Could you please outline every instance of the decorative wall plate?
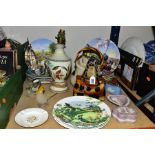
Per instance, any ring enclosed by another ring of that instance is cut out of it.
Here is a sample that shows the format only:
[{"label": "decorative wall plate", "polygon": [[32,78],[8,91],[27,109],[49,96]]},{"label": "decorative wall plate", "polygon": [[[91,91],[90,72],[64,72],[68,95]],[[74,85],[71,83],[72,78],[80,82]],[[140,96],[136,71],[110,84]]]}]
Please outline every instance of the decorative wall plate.
[{"label": "decorative wall plate", "polygon": [[46,65],[46,56],[47,58],[52,56],[52,55],[55,50],[55,43],[48,39],[42,38],[44,39],[37,39],[31,42],[31,45],[34,52],[36,56],[37,60],[37,65],[40,66],[41,66],[40,72],[36,71],[36,74],[46,74],[43,72],[47,72],[45,71]]},{"label": "decorative wall plate", "polygon": [[21,111],[18,113],[17,114],[15,117],[15,122],[19,125],[23,127],[35,127],[40,125],[47,121],[48,117],[48,115],[47,111],[44,110],[40,108],[27,108],[29,109],[25,109]]},{"label": "decorative wall plate", "polygon": [[61,100],[57,102],[54,106],[53,113],[52,113],[55,120],[61,125],[67,128],[90,129],[91,128],[101,128],[106,125],[109,121],[111,116],[111,112],[109,107],[103,102],[94,98],[93,98],[86,96],[74,96],[72,97],[68,97]]},{"label": "decorative wall plate", "polygon": [[29,44],[25,51],[25,62],[27,65],[29,69],[34,70],[37,68],[37,58],[32,48],[31,44]]},{"label": "decorative wall plate", "polygon": [[105,75],[109,74],[115,70],[119,64],[120,58],[120,53],[118,47],[110,40],[105,40],[101,38],[98,38],[94,39],[87,43],[87,46],[93,47],[97,49],[103,54],[105,63],[104,69],[102,74]]},{"label": "decorative wall plate", "polygon": [[155,62],[155,40],[152,40],[148,42],[149,43],[144,44],[146,54],[145,58],[145,62],[149,64],[154,64]]},{"label": "decorative wall plate", "polygon": [[30,79],[34,79],[40,77],[38,78],[42,77],[43,79],[49,77],[50,77],[49,69],[47,65],[46,64],[46,58],[52,56],[53,53],[55,49],[55,43],[48,39],[46,39],[42,38],[44,39],[39,39],[32,41],[30,45],[28,47],[25,52],[25,58],[26,64],[27,64],[29,69],[26,74]]},{"label": "decorative wall plate", "polygon": [[48,39],[42,38],[44,39],[37,39],[31,42],[32,49],[33,49],[38,59],[42,60],[46,56],[48,57],[52,55],[55,49],[55,43]]}]

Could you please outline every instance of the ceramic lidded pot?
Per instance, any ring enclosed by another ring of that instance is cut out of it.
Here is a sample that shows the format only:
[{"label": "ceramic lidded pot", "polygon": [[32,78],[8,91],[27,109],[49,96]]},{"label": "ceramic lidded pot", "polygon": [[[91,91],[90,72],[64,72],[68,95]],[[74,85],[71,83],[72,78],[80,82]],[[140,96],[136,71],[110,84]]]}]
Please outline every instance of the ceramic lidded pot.
[{"label": "ceramic lidded pot", "polygon": [[71,69],[71,58],[69,58],[66,54],[64,50],[65,46],[65,32],[64,30],[60,30],[56,38],[58,43],[56,45],[56,49],[54,53],[51,57],[47,58],[47,64],[50,70],[52,78],[53,78],[54,82],[52,83],[51,90],[58,92],[64,91],[68,89],[67,85],[66,80],[68,77],[70,73]]}]

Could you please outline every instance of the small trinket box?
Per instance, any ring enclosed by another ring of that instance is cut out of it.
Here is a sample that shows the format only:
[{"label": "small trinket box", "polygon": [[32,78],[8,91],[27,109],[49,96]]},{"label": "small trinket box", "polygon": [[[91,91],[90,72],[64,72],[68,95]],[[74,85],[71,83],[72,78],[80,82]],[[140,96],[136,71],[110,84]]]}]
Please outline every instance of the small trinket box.
[{"label": "small trinket box", "polygon": [[114,76],[110,81],[106,82],[105,87],[106,96],[111,95],[120,95],[121,93],[121,87],[120,89],[118,81]]},{"label": "small trinket box", "polygon": [[110,84],[105,84],[105,88],[106,96],[109,95],[120,95],[121,93],[121,88],[118,86]]},{"label": "small trinket box", "polygon": [[119,107],[115,109],[112,111],[112,116],[117,120],[120,122],[125,122],[134,123],[135,122],[137,118],[137,114],[135,110],[133,108],[125,107]]}]

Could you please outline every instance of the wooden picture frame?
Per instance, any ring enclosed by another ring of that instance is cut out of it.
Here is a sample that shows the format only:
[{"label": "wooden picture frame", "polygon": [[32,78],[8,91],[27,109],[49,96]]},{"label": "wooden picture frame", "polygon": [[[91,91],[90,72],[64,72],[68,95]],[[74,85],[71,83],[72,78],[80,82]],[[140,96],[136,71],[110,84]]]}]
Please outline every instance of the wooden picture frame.
[{"label": "wooden picture frame", "polygon": [[119,48],[120,54],[120,62],[117,68],[115,73],[120,77],[122,81],[125,85],[132,90],[134,90],[136,87],[138,77],[140,68],[139,65],[143,64],[142,63],[142,59],[130,53]]},{"label": "wooden picture frame", "polygon": [[133,67],[132,65],[132,67],[128,64],[124,64],[123,71],[121,78],[122,82],[126,85],[128,86],[126,87],[128,87],[132,90],[134,90],[136,86],[138,78],[139,72],[139,67]]}]

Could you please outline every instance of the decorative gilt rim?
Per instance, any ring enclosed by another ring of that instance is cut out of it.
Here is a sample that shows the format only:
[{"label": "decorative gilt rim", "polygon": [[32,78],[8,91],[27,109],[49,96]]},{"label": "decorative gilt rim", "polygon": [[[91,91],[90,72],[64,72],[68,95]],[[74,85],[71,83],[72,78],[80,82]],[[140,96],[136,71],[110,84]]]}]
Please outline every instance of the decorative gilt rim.
[{"label": "decorative gilt rim", "polygon": [[51,59],[46,57],[46,59],[51,60],[49,61],[61,62],[59,61],[63,62],[67,62],[72,60],[71,59],[70,57],[68,60],[59,60]]}]

